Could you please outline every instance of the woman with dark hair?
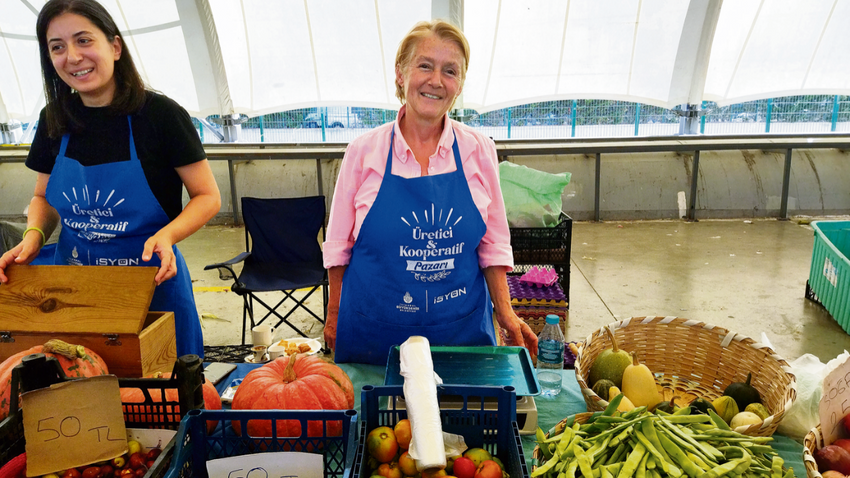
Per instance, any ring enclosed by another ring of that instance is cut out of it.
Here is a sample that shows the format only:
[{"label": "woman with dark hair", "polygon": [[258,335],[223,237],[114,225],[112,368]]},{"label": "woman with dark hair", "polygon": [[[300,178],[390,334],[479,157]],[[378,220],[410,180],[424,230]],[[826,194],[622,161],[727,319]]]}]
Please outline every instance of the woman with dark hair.
[{"label": "woman with dark hair", "polygon": [[[40,114],[39,125],[25,164],[38,173],[34,195],[29,207],[27,225],[22,242],[0,257],[0,284],[9,281],[4,270],[13,264],[32,263],[59,222],[63,225],[52,261],[58,265],[157,265],[156,287],[150,310],[174,311],[178,355],[193,353],[203,356],[203,339],[188,269],[176,244],[198,230],[220,210],[220,194],[202,146],[188,113],[171,99],[146,89],[111,15],[95,0],[49,0],[38,14],[37,33],[47,104]],[[184,185],[190,198],[183,208],[182,193]]]}]

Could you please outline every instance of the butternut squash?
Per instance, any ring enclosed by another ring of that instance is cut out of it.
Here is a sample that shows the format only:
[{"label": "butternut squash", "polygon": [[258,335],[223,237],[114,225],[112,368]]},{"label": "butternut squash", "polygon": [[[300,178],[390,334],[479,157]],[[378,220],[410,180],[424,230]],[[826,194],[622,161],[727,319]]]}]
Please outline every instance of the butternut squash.
[{"label": "butternut squash", "polygon": [[633,362],[625,370],[623,374],[623,392],[625,396],[629,398],[636,407],[645,406],[649,409],[655,406],[662,401],[662,399],[655,382],[654,376],[647,366],[640,363],[635,352],[631,352]]},{"label": "butternut squash", "polygon": [[[616,409],[620,412],[626,412],[635,408],[635,405],[630,401],[628,397],[624,395],[620,403]],[[610,401],[618,395],[623,394],[618,387],[612,386],[609,390],[608,396]]]}]

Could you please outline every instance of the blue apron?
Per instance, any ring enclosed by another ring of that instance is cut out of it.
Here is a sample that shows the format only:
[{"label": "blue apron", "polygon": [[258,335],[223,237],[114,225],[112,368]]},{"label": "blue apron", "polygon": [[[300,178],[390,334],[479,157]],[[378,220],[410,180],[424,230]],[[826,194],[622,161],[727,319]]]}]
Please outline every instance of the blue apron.
[{"label": "blue apron", "polygon": [[[145,241],[171,221],[149,187],[136,151],[132,129],[132,120],[128,117],[130,136],[130,160],[85,167],[65,154],[69,139],[68,133],[63,136],[60,149],[46,189],[46,198],[49,204],[57,210],[61,219],[62,227],[54,258],[56,265],[160,266],[161,262],[155,253],[148,263],[141,260]],[[177,275],[156,287],[150,307],[151,311],[170,311],[174,313],[178,356],[195,353],[203,358],[203,337],[193,294],[191,280],[184,258],[175,245],[173,249],[176,259]]]},{"label": "blue apron", "polygon": [[391,346],[403,343],[412,335],[426,336],[432,345],[496,345],[490,296],[478,260],[477,248],[486,230],[486,226],[474,202],[464,173],[456,136],[452,148],[457,170],[451,173],[408,179],[392,175],[394,128],[386,168],[378,194],[362,225],[343,278],[334,355],[334,362],[354,362],[385,365]]}]

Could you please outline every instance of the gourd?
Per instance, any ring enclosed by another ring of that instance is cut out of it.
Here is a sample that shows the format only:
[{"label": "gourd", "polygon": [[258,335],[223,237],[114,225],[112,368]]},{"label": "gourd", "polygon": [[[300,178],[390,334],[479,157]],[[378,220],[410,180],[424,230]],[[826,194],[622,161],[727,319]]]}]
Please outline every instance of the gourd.
[{"label": "gourd", "polygon": [[612,381],[605,379],[601,379],[594,383],[592,389],[594,393],[595,393],[603,400],[609,401],[609,396],[608,394],[611,387],[616,386]]},{"label": "gourd", "polygon": [[590,368],[588,378],[588,383],[594,384],[601,379],[607,379],[611,381],[618,387],[622,387],[622,379],[625,368],[632,363],[632,359],[628,352],[620,349],[614,335],[608,327],[604,328],[612,344],[611,348],[603,350],[595,359]]},{"label": "gourd", "polygon": [[695,411],[702,414],[709,414],[709,410],[716,411],[712,403],[702,398],[697,398],[690,403],[690,407]]},{"label": "gourd", "polygon": [[81,345],[73,345],[57,339],[51,339],[43,345],[35,346],[11,356],[0,364],[0,421],[10,414],[12,369],[20,363],[25,356],[42,352],[46,357],[55,357],[67,377],[89,377],[108,374],[107,366],[101,357],[91,350]]},{"label": "gourd", "polygon": [[[279,358],[249,372],[236,390],[231,406],[232,410],[272,410],[276,409],[291,410],[346,410],[354,407],[354,394],[352,382],[345,372],[336,365],[326,362],[315,356],[298,354]],[[250,420],[247,424],[247,433],[253,437],[272,437],[272,420]],[[299,420],[276,420],[277,437],[302,436],[301,427]],[[322,421],[310,421],[307,432],[309,437],[324,437]],[[327,436],[342,436],[342,422],[328,422]],[[241,434],[241,423],[234,420],[232,425],[236,434]]]},{"label": "gourd", "polygon": [[733,430],[739,427],[762,423],[763,420],[755,413],[746,411],[742,411],[737,414],[732,418],[730,422],[730,426]]},{"label": "gourd", "polygon": [[725,388],[723,395],[732,397],[740,410],[745,410],[747,406],[753,403],[761,403],[760,395],[757,389],[750,385],[752,377],[752,373],[748,373],[747,378],[745,382],[734,382]]},{"label": "gourd", "polygon": [[650,408],[655,406],[663,400],[657,388],[653,374],[646,365],[640,363],[635,352],[631,352],[633,363],[627,366],[623,374],[622,389],[624,394],[636,407],[643,406]]},{"label": "gourd", "polygon": [[619,395],[623,394],[621,401],[617,408],[618,411],[622,412],[626,412],[635,408],[635,406],[629,399],[626,395],[622,393],[618,387],[612,386],[609,390],[608,397],[609,395],[609,401]]},{"label": "gourd", "polygon": [[[120,394],[125,414],[133,412],[134,417],[139,414],[142,422],[148,422],[152,417],[154,422],[157,422],[156,413],[161,412],[153,407],[143,407],[127,405],[133,403],[145,403],[144,391],[137,388],[120,388]],[[202,387],[204,402],[204,409],[209,410],[222,410],[221,398],[212,383],[205,378]],[[165,402],[179,402],[179,391],[174,388],[165,389]],[[149,390],[151,401],[158,403],[163,402],[162,393],[155,390]],[[168,379],[172,376],[171,372],[157,372],[146,377],[149,378],[161,378]],[[178,404],[173,412],[170,406],[166,406],[161,413],[168,414],[180,414],[180,408]],[[218,422],[209,420],[207,424],[208,433],[212,433]]]},{"label": "gourd", "polygon": [[711,402],[717,413],[727,424],[731,422],[732,418],[739,413],[739,410],[737,404],[733,398],[728,396],[721,396]]}]

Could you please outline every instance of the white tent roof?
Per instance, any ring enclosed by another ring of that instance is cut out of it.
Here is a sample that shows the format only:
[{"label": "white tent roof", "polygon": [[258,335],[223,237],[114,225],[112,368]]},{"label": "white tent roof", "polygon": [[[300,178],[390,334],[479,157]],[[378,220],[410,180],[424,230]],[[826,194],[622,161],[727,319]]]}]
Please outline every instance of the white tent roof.
[{"label": "white tent roof", "polygon": [[[251,116],[302,107],[338,105],[396,108],[393,62],[398,43],[415,22],[452,12],[470,40],[472,56],[461,107],[483,112],[529,102],[582,98],[620,99],[666,107],[709,100],[722,105],[762,98],[803,94],[850,94],[850,0],[550,0],[101,0],[115,19],[147,84],[181,103],[194,116],[241,113]],[[37,115],[44,102],[35,34],[35,19],[44,0],[0,0],[0,123],[12,118],[26,121]]]}]

